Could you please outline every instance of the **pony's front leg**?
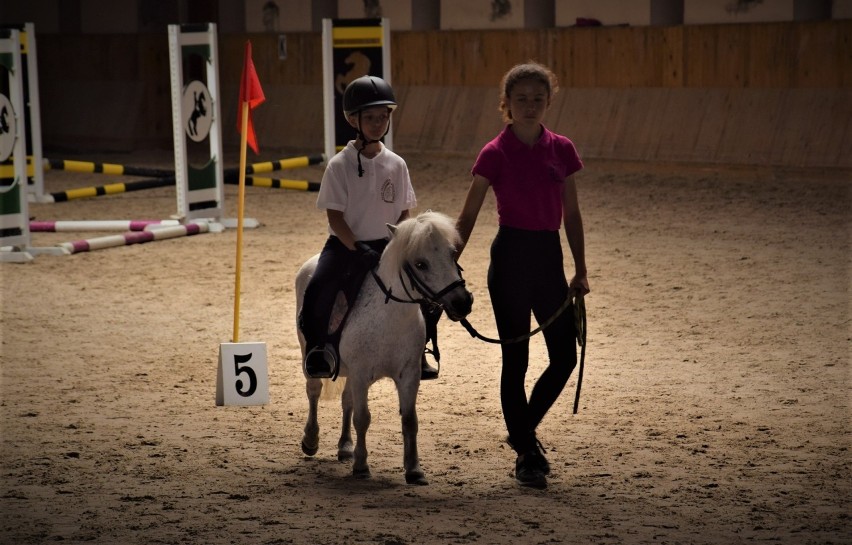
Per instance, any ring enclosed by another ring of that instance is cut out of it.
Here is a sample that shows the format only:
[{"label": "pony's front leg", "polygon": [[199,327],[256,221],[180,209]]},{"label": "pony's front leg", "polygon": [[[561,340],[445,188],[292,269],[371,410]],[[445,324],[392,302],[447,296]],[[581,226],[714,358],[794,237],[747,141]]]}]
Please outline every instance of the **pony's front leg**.
[{"label": "pony's front leg", "polygon": [[341,435],[338,444],[338,461],[344,461],[351,460],[353,456],[353,445],[351,432],[353,413],[353,405],[351,391],[351,385],[347,381],[347,387],[345,387],[341,397],[342,413]]},{"label": "pony's front leg", "polygon": [[355,384],[351,377],[348,385],[352,385],[350,392],[353,405],[353,421],[357,437],[354,451],[353,474],[355,477],[364,478],[370,477],[370,470],[367,461],[366,433],[371,422],[371,415],[368,405],[367,391],[368,389],[367,385],[362,383]]},{"label": "pony's front leg", "polygon": [[399,395],[404,451],[404,461],[405,477],[407,484],[427,485],[428,483],[420,466],[417,444],[417,437],[419,425],[416,410],[416,401],[419,384],[419,380],[415,379],[406,384],[398,383],[397,388]]},{"label": "pony's front leg", "polygon": [[308,418],[304,429],[304,433],[301,446],[304,453],[309,456],[315,455],[318,450],[319,437],[318,412],[318,403],[322,389],[322,383],[321,379],[306,379],[306,391],[309,405]]}]

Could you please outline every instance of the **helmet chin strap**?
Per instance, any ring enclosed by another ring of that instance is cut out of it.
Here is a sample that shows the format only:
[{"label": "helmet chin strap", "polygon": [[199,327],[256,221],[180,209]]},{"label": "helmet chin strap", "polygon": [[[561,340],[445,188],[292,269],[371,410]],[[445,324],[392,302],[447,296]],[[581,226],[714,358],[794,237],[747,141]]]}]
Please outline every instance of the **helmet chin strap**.
[{"label": "helmet chin strap", "polygon": [[364,170],[361,161],[361,154],[366,147],[371,144],[381,142],[381,139],[389,132],[390,126],[390,120],[388,120],[388,127],[380,139],[376,140],[368,140],[361,129],[361,110],[358,113],[358,122],[357,135],[362,144],[360,148],[358,148],[357,158],[358,166],[358,176],[363,178]]}]

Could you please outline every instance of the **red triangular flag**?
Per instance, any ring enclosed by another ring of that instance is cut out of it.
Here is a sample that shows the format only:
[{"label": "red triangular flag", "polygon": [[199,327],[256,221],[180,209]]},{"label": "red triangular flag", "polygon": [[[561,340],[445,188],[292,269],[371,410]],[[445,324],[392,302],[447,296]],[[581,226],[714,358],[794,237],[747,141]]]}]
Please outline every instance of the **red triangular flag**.
[{"label": "red triangular flag", "polygon": [[248,114],[246,141],[257,155],[259,152],[251,115],[251,110],[265,101],[265,97],[259,81],[252,59],[251,43],[247,40],[245,51],[245,55],[244,64],[242,72],[239,96],[239,107],[237,119],[237,132],[241,134],[241,128],[243,105],[247,101],[249,105]]}]

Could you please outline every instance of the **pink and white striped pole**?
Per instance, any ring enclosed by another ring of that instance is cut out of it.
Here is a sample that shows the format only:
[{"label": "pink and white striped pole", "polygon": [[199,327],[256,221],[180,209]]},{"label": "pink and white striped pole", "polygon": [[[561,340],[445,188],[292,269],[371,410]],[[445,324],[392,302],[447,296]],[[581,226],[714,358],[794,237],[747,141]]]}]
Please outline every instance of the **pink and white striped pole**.
[{"label": "pink and white striped pole", "polygon": [[62,243],[58,245],[72,254],[114,247],[123,246],[198,234],[208,232],[210,227],[205,223],[193,224],[147,228],[143,231],[133,231],[120,234]]},{"label": "pink and white striped pole", "polygon": [[31,232],[63,232],[86,231],[142,231],[151,226],[176,226],[181,223],[177,220],[68,220],[46,221],[34,221],[30,221],[29,228]]}]

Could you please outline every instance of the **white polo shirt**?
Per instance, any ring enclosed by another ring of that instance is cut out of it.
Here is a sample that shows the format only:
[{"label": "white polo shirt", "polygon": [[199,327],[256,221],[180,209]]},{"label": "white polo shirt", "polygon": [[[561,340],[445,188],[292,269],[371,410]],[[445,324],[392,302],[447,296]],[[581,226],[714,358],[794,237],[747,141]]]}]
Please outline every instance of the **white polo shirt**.
[{"label": "white polo shirt", "polygon": [[[386,224],[395,224],[403,211],[416,207],[416,198],[405,160],[381,144],[381,151],[374,158],[360,157],[364,176],[358,177],[358,153],[353,140],[329,160],[323,176],[317,200],[317,208],[342,211],[346,222],[355,235],[356,240],[375,240],[385,238],[389,235]],[[329,224],[329,233],[336,235]]]}]

